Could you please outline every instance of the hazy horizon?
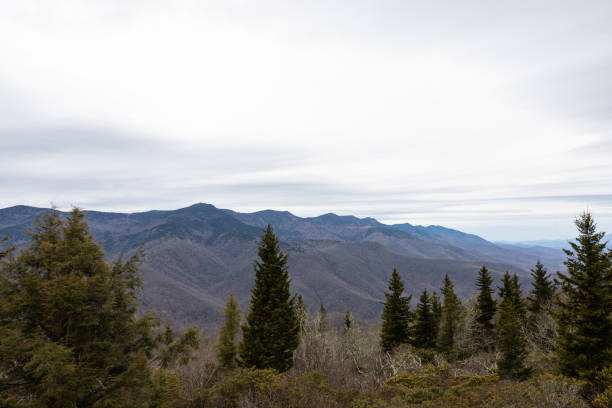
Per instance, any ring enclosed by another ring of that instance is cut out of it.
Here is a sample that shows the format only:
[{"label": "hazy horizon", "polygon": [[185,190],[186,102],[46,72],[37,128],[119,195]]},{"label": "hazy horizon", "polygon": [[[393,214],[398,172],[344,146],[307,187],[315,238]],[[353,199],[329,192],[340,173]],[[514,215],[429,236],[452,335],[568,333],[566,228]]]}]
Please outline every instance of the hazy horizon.
[{"label": "hazy horizon", "polygon": [[181,208],[200,201],[238,211],[285,210],[303,218],[328,213],[371,217],[388,224],[442,225],[497,241],[557,240],[575,236],[574,218],[587,209],[593,213],[602,231],[612,231],[612,43],[612,2],[485,2],[318,1],[111,1],[15,2],[0,0],[0,101],[0,209],[18,204],[67,209],[74,205],[90,210],[127,212]]}]

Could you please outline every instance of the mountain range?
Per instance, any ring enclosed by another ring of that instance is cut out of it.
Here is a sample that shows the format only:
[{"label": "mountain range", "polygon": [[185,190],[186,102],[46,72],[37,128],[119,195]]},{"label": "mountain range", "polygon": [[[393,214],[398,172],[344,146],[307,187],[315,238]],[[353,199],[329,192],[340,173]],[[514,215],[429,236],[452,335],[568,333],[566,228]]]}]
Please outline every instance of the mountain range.
[{"label": "mountain range", "polygon": [[[314,310],[322,302],[328,311],[342,313],[349,310],[360,319],[375,320],[379,318],[389,277],[393,268],[397,267],[408,291],[416,299],[423,289],[438,290],[446,273],[453,280],[459,296],[466,298],[474,294],[474,282],[478,269],[484,264],[490,269],[497,283],[505,271],[516,272],[527,290],[529,271],[539,258],[551,272],[563,268],[564,253],[559,249],[540,246],[523,246],[492,243],[478,236],[439,226],[418,226],[407,224],[386,225],[372,218],[360,218],[329,213],[316,217],[301,218],[286,211],[267,210],[251,213],[241,213],[201,203],[177,210],[124,213],[86,211],[86,219],[95,238],[102,245],[110,261],[121,253],[129,254],[144,246],[146,257],[140,269],[144,285],[141,297],[141,310],[154,309],[162,312],[165,319],[179,327],[196,323],[205,327],[216,323],[220,318],[219,312],[230,293],[234,293],[243,308],[247,307],[254,276],[253,265],[263,228],[270,224],[279,238],[281,248],[289,254],[291,290],[302,295],[307,306]],[[28,243],[28,231],[36,217],[50,209],[23,206],[0,209],[0,237],[8,236],[10,245],[24,248]]]}]

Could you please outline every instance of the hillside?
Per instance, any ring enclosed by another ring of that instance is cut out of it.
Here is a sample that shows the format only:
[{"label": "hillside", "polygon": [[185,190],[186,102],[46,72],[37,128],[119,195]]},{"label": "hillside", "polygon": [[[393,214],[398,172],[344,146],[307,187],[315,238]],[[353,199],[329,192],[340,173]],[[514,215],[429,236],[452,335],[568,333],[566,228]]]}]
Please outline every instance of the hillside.
[{"label": "hillside", "polygon": [[[561,266],[562,251],[548,248],[525,248],[508,245],[496,245],[476,236],[438,226],[424,227],[407,224],[388,226],[373,219],[327,214],[318,217],[302,218],[286,212],[268,210],[248,214],[219,209],[209,204],[196,204],[189,207],[171,211],[152,211],[128,214],[87,211],[87,220],[95,239],[100,242],[111,259],[123,252],[128,254],[143,246],[147,256],[141,270],[145,287],[141,297],[143,310],[150,308],[163,311],[166,318],[179,326],[196,323],[206,326],[218,321],[218,312],[229,293],[234,293],[243,307],[247,306],[253,279],[252,266],[263,227],[270,223],[278,235],[283,249],[289,252],[290,275],[293,290],[303,296],[307,305],[313,308],[322,302],[330,312],[351,311],[361,319],[378,319],[387,281],[393,266],[398,268],[409,292],[417,295],[423,288],[438,289],[446,273],[455,281],[458,294],[468,298],[473,292],[473,282],[477,270],[484,262],[497,278],[506,270],[514,271],[524,278],[528,275],[527,269],[539,258],[552,270]],[[47,210],[40,208],[17,206],[0,210],[0,236],[8,236],[10,243],[19,247],[27,244],[27,231],[37,215]]]}]

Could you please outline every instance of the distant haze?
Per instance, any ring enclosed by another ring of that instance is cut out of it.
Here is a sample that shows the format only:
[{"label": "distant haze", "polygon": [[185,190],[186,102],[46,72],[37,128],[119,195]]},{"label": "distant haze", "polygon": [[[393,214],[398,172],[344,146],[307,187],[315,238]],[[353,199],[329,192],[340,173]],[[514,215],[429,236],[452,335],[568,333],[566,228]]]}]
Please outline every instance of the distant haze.
[{"label": "distant haze", "polygon": [[429,1],[186,1],[0,1],[0,208],[21,204],[46,207],[53,203],[63,210],[75,205],[88,209],[131,212],[152,209],[175,209],[200,201],[245,212],[279,208],[304,217],[329,212],[375,218],[386,223],[438,224],[476,234],[491,240],[525,241],[566,239],[575,236],[574,217],[589,208],[604,231],[612,229],[612,1]]}]

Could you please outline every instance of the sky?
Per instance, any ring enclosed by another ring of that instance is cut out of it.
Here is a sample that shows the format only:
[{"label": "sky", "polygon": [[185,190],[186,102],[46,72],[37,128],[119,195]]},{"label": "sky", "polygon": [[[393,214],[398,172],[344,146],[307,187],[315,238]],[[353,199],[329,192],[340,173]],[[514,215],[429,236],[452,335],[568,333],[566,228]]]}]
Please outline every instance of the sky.
[{"label": "sky", "polygon": [[0,0],[0,208],[21,204],[127,212],[179,208],[200,202],[244,212],[268,209],[287,210],[299,216],[314,216],[329,212],[376,218],[382,222],[448,226],[495,240],[563,239],[575,236],[574,218],[586,209],[593,213],[603,231],[612,231],[612,3],[608,1],[507,1],[309,0],[261,1],[229,0],[69,1]]}]

